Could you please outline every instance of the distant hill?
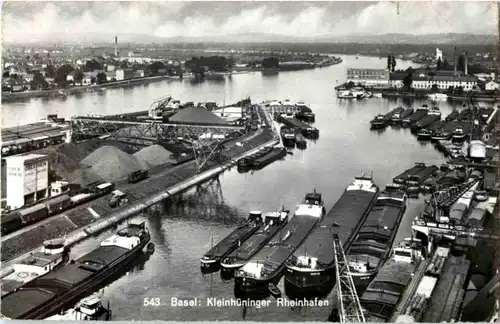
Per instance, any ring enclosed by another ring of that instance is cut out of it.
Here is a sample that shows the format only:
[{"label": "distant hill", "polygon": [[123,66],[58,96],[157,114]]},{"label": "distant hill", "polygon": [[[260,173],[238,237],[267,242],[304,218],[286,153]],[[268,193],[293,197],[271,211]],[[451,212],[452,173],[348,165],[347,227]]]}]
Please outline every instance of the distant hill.
[{"label": "distant hill", "polygon": [[[447,44],[476,45],[495,44],[497,40],[495,35],[483,35],[452,33],[440,34],[429,34],[419,35],[394,33],[378,35],[358,34],[354,33],[349,35],[339,36],[331,36],[327,35],[310,38],[302,37],[285,36],[277,34],[265,33],[242,33],[230,35],[218,35],[194,37],[185,37],[181,36],[171,37],[160,37],[144,34],[117,34],[119,44],[132,43],[148,44],[155,43],[230,43],[234,42],[239,43],[263,43],[267,42],[286,43],[314,43],[318,42],[335,43],[355,43],[378,44]],[[56,34],[42,35],[32,40],[35,43],[71,43],[88,44],[92,43],[107,44],[112,44],[114,41],[114,34],[91,33],[70,35],[62,33]]]}]

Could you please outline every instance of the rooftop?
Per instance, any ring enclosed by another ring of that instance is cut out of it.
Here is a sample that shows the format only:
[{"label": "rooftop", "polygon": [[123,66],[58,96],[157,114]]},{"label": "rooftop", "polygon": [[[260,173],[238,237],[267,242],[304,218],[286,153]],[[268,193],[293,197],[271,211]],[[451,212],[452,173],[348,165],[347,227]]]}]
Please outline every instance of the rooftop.
[{"label": "rooftop", "polygon": [[47,157],[46,155],[38,154],[30,153],[32,154],[20,155],[13,156],[7,157],[5,157],[7,163],[13,163],[11,162],[17,163],[37,159],[41,159]]}]

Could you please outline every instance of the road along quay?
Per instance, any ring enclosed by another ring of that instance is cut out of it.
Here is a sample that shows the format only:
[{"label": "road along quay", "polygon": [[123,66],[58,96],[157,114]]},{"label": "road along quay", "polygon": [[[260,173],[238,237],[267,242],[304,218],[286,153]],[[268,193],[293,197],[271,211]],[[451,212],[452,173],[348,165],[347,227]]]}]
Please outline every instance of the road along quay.
[{"label": "road along quay", "polygon": [[[119,209],[106,213],[101,214],[95,210],[105,210],[102,206],[107,198],[100,198],[101,208],[95,203],[91,206],[87,205],[50,219],[54,222],[69,222],[73,225],[64,233],[68,247],[88,237],[108,228],[125,219],[136,214],[165,199],[215,177],[235,165],[240,158],[254,153],[260,149],[266,147],[273,146],[279,143],[279,135],[266,129],[259,129],[258,131],[243,138],[236,139],[226,144],[226,150],[223,154],[230,159],[222,164],[212,161],[207,162],[207,170],[197,174],[195,161],[189,162],[156,175],[130,188],[127,193],[137,199]],[[16,235],[9,236],[6,240],[2,240],[2,254],[7,254],[3,257],[2,268],[15,264],[21,258],[40,250],[44,240],[60,237],[61,233],[54,232],[46,234],[51,227],[50,221],[46,224],[44,223],[36,224],[31,228]],[[90,208],[94,212],[89,212]]]}]

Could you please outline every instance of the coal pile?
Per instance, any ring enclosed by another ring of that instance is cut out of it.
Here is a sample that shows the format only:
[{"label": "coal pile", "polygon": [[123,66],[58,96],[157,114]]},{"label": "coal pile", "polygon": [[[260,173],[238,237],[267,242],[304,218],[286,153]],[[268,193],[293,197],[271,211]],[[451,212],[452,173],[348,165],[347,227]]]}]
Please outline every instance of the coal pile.
[{"label": "coal pile", "polygon": [[114,146],[103,146],[92,153],[80,162],[80,166],[86,170],[91,169],[92,174],[106,181],[115,182],[126,178],[129,174],[138,170],[150,168],[144,161],[139,162],[135,156],[126,153]]},{"label": "coal pile", "polygon": [[137,160],[150,165],[155,166],[164,164],[170,161],[171,152],[164,148],[160,145],[156,144],[142,149],[134,154],[133,156],[137,158]]}]

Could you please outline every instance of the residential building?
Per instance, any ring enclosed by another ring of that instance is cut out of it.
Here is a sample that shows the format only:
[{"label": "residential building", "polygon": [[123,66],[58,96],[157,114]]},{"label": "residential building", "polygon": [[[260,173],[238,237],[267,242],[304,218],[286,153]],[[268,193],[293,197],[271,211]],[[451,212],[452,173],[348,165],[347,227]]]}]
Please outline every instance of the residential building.
[{"label": "residential building", "polygon": [[92,73],[90,72],[84,72],[83,75],[82,81],[82,85],[90,85],[92,82]]},{"label": "residential building", "polygon": [[106,76],[106,79],[109,83],[109,81],[113,81],[114,78],[115,80],[115,72],[111,71],[107,71],[109,72],[105,72]]},{"label": "residential building", "polygon": [[7,192],[7,205],[12,209],[16,209],[22,207],[26,204],[35,202],[47,196],[48,187],[48,156],[39,154],[27,154],[29,155],[5,157],[7,176],[6,182],[9,189]]},{"label": "residential building", "polygon": [[125,69],[117,69],[116,72],[116,80],[119,81],[133,78],[135,74],[136,73],[132,70],[134,69],[127,68]]},{"label": "residential building", "polygon": [[108,72],[112,72],[116,70],[116,66],[114,65],[106,65],[106,71]]},{"label": "residential building", "polygon": [[485,84],[485,90],[489,91],[498,90],[499,88],[499,83],[496,82],[492,80],[491,80]]},{"label": "residential building", "polygon": [[135,77],[138,78],[140,78],[145,76],[144,70],[137,70],[135,73]]},{"label": "residential building", "polygon": [[361,84],[368,87],[389,87],[389,71],[386,69],[363,69],[347,68],[347,83],[352,82],[356,84]]}]

